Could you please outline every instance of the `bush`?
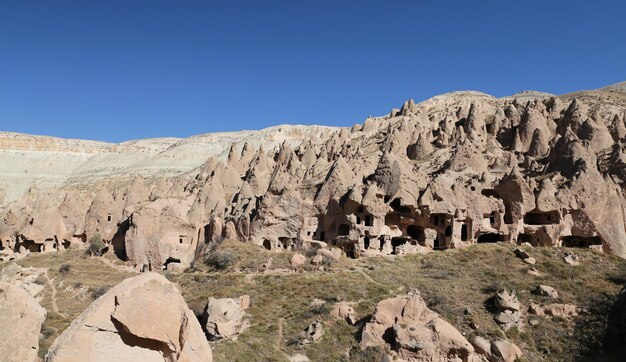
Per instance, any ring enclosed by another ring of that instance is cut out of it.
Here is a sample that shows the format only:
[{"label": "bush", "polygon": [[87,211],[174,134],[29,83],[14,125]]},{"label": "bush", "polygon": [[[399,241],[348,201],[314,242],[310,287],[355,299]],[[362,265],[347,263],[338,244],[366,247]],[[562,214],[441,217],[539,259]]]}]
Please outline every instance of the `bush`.
[{"label": "bush", "polygon": [[225,251],[218,250],[211,252],[205,260],[205,264],[208,266],[218,270],[222,270],[226,269],[231,266],[236,262],[237,258],[234,253],[230,251]]},{"label": "bush", "polygon": [[72,267],[68,264],[63,264],[59,269],[59,273],[63,276],[65,276],[70,272],[71,268]]},{"label": "bush", "polygon": [[104,248],[105,250],[105,245],[100,235],[96,234],[90,238],[89,243],[88,249],[86,250],[86,254],[90,256],[101,256],[103,253]]},{"label": "bush", "polygon": [[91,295],[94,300],[105,294],[110,288],[111,287],[99,287],[95,289],[94,288],[91,292]]}]

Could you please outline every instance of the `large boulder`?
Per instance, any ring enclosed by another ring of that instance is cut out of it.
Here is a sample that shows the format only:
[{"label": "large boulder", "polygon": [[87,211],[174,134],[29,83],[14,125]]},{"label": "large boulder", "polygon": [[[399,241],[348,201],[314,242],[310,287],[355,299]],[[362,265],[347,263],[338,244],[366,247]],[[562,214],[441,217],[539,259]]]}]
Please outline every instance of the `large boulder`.
[{"label": "large boulder", "polygon": [[96,300],[70,324],[68,328],[56,339],[46,355],[46,361],[212,361],[211,349],[196,318],[186,304],[177,288],[164,277],[155,273],[146,273],[125,280]]},{"label": "large boulder", "polygon": [[37,355],[39,347],[39,334],[42,325],[46,318],[47,313],[28,292],[21,288],[4,282],[0,282],[0,354],[2,361],[13,362],[28,362],[37,361]]},{"label": "large boulder", "polygon": [[239,298],[220,298],[222,299],[209,298],[202,317],[203,322],[207,336],[210,340],[214,341],[222,339],[229,339],[235,337],[249,326],[249,322],[245,318],[246,313],[245,310],[250,305],[249,296],[243,296]]},{"label": "large boulder", "polygon": [[364,327],[361,342],[361,347],[384,346],[388,343],[388,337],[393,339],[393,343],[389,346],[403,359],[422,361],[442,361],[455,358],[465,361],[478,361],[479,357],[470,343],[459,331],[428,308],[418,292],[413,290],[408,294],[386,299],[378,303],[371,319]]}]

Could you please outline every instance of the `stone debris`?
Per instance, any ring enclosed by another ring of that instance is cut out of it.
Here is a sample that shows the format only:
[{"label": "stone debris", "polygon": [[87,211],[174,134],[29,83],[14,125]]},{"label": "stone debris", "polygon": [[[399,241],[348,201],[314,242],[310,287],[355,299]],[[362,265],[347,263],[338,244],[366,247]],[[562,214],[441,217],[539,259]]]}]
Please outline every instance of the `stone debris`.
[{"label": "stone debris", "polygon": [[155,273],[145,273],[140,275],[126,279],[97,299],[71,323],[53,343],[46,355],[46,361],[90,361],[94,362],[117,361],[191,361],[212,362],[212,353],[208,342],[195,315],[189,309],[176,287],[164,277]]}]

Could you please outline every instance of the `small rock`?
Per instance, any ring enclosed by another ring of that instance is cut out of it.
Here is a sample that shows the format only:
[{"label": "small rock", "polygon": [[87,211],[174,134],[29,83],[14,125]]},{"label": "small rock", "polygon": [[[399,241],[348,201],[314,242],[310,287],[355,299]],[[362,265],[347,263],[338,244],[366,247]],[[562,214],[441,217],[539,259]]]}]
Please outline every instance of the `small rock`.
[{"label": "small rock", "polygon": [[529,324],[532,326],[536,326],[540,324],[539,320],[533,318],[529,320]]},{"label": "small rock", "polygon": [[523,356],[523,354],[519,347],[512,343],[508,341],[504,340],[496,340],[491,343],[491,351],[494,356],[499,358],[505,362],[513,362],[519,358]]},{"label": "small rock", "polygon": [[466,315],[472,315],[473,313],[472,309],[470,307],[466,307],[463,312]]},{"label": "small rock", "polygon": [[580,264],[579,257],[576,255],[570,252],[566,252],[564,255],[563,259],[565,263],[570,264],[568,265],[576,266]]},{"label": "small rock", "polygon": [[523,260],[524,262],[531,265],[535,265],[536,263],[536,262],[535,258],[531,257],[528,257]]},{"label": "small rock", "polygon": [[323,256],[321,255],[316,255],[312,258],[311,263],[311,264],[316,265],[318,265],[322,264],[323,260]]},{"label": "small rock", "polygon": [[535,268],[533,267],[529,269],[527,273],[534,276],[541,276],[541,273]]},{"label": "small rock", "polygon": [[483,337],[477,335],[470,339],[470,342],[475,349],[475,351],[479,353],[487,356],[491,356],[491,345],[490,341]]},{"label": "small rock", "polygon": [[295,253],[292,257],[290,261],[290,264],[294,267],[298,267],[304,265],[306,261],[306,257],[303,255],[299,253]]},{"label": "small rock", "polygon": [[541,296],[544,296],[552,298],[558,298],[559,296],[557,291],[552,287],[544,285],[540,285],[535,289],[534,293]]}]

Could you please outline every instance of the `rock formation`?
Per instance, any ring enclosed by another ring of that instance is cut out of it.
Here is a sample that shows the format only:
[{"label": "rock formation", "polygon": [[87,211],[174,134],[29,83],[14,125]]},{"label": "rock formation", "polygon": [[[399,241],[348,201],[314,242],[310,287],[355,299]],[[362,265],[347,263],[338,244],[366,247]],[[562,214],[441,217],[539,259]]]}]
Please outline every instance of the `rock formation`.
[{"label": "rock formation", "polygon": [[211,349],[194,314],[190,311],[177,288],[158,273],[145,273],[125,280],[96,300],[70,324],[68,328],[56,339],[46,355],[46,361],[204,361],[212,361]]},{"label": "rock formation", "polygon": [[[2,186],[11,196],[0,212],[0,252],[9,257],[30,252],[50,252],[84,244],[97,235],[121,258],[145,270],[183,270],[212,244],[227,238],[248,242],[271,250],[339,248],[346,257],[402,254],[463,247],[474,243],[505,242],[546,246],[588,247],[626,257],[626,230],[624,186],[626,161],[624,149],[626,102],[600,91],[558,96],[532,92],[499,99],[477,92],[457,92],[438,96],[417,104],[412,101],[382,117],[373,117],[351,128],[281,128],[240,137],[224,136],[220,148],[194,155],[194,163],[165,172],[144,172],[180,150],[198,150],[189,145],[199,140],[142,142],[115,146],[94,144],[80,147],[98,153],[107,148],[106,160],[112,161],[121,150],[146,147],[148,160],[130,166],[126,158],[119,170],[95,166],[71,177],[71,181],[32,188],[17,196]],[[36,151],[68,145],[58,140],[38,146]],[[31,149],[35,143],[25,141],[20,149]],[[19,157],[5,150],[5,157]],[[200,154],[205,162],[196,162]]]},{"label": "rock formation", "polygon": [[393,349],[401,359],[418,361],[450,361],[459,359],[463,361],[480,361],[479,357],[470,343],[459,331],[428,308],[417,291],[413,291],[408,294],[384,300],[378,303],[371,319],[364,327],[361,340],[361,347],[384,346],[392,339],[392,343],[389,347]]},{"label": "rock formation", "polygon": [[38,361],[37,355],[39,348],[39,335],[42,325],[46,318],[47,313],[28,292],[21,288],[5,282],[0,282],[0,356],[3,361],[12,362],[33,362]]}]

